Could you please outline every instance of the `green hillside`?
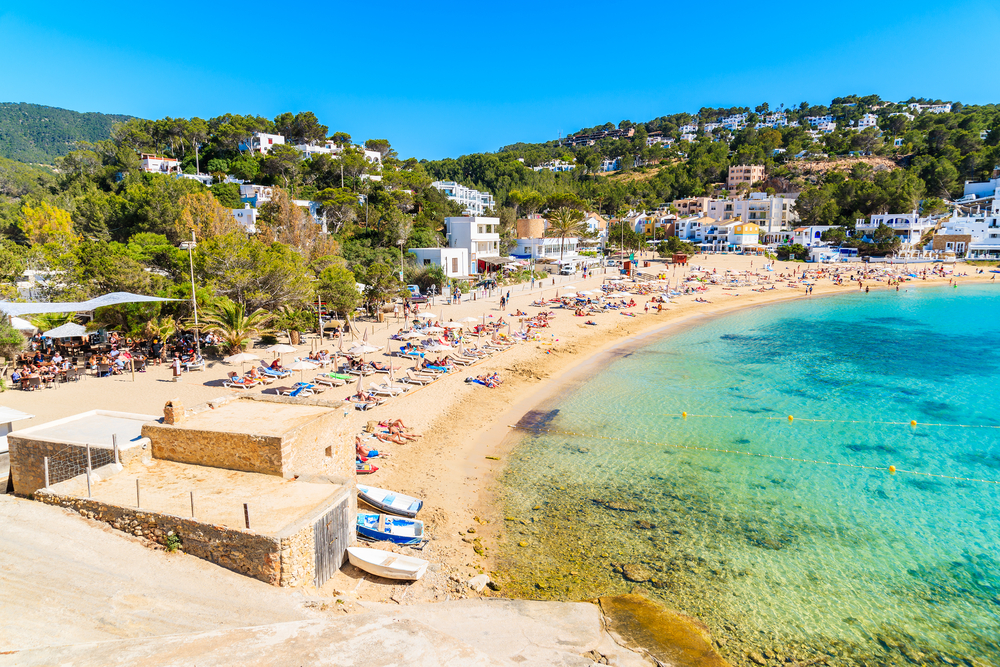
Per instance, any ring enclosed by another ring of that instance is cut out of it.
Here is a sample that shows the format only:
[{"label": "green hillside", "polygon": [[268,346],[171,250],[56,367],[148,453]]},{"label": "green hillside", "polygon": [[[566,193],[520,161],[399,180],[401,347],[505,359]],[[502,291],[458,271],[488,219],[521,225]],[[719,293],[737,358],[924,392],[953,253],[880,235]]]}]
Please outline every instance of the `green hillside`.
[{"label": "green hillside", "polygon": [[26,103],[0,103],[0,156],[23,162],[50,164],[73,149],[76,141],[97,141],[109,138],[112,124],[130,119],[130,116],[95,113],[81,113],[58,108]]}]

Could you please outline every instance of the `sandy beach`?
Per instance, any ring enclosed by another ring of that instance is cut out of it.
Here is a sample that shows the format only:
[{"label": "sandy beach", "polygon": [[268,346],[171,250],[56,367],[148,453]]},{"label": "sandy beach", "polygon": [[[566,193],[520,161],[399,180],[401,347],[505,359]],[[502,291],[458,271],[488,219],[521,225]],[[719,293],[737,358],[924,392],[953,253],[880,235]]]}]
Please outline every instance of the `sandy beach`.
[{"label": "sandy beach", "polygon": [[[837,287],[829,277],[815,281],[811,296],[802,286],[790,287],[780,277],[827,266],[776,262],[767,274],[777,288],[763,292],[713,285],[698,296],[711,303],[696,303],[694,294],[675,298],[662,313],[642,311],[648,296],[636,296],[635,318],[614,311],[592,316],[598,325],[588,326],[569,309],[556,309],[551,328],[541,329],[541,341],[521,343],[467,368],[460,368],[427,387],[416,387],[380,407],[365,412],[345,410],[343,432],[354,435],[370,420],[399,419],[423,437],[405,445],[387,444],[380,448],[387,456],[373,460],[381,469],[364,482],[425,499],[422,515],[432,540],[424,556],[443,565],[443,571],[462,578],[493,569],[492,550],[502,518],[490,492],[493,477],[504,466],[504,440],[516,419],[559,388],[561,380],[587,360],[619,343],[642,335],[732,311],[790,299],[859,291],[857,280]],[[1,403],[35,415],[35,419],[16,423],[16,430],[93,409],[160,414],[166,400],[178,398],[188,407],[240,390],[223,389],[221,381],[234,367],[221,362],[210,362],[206,371],[185,373],[180,382],[172,382],[168,366],[154,367],[146,373],[105,378],[87,377],[79,382],[33,392],[7,390]],[[597,287],[616,274],[615,268],[581,281],[580,276],[550,278],[532,291],[525,285],[510,288],[510,302],[501,314],[498,291],[490,298],[428,308],[448,321],[468,317],[504,318],[516,328],[518,319],[510,317],[518,308],[533,315],[541,309],[528,305],[534,300]],[[712,271],[760,271],[765,258],[737,255],[698,255],[688,267],[672,267],[652,258],[648,272],[664,273],[674,281],[696,266]],[[339,574],[322,587],[321,594],[355,589],[357,599],[387,599],[397,587],[370,585],[360,592],[347,575]],[[389,315],[385,324],[359,323],[373,345],[383,346],[404,325]],[[494,389],[464,382],[466,376],[498,372],[504,384]],[[979,269],[958,264],[959,282],[988,281],[994,274],[973,275]],[[911,289],[918,285],[949,284],[950,276],[905,282],[900,289]],[[321,399],[341,399],[352,393],[353,385],[328,390]],[[883,281],[865,280],[863,285],[875,289],[892,289]],[[302,355],[320,344],[312,338],[299,347]],[[842,265],[844,271],[864,270],[864,264]],[[392,364],[410,367],[409,361],[391,356]],[[336,345],[327,341],[321,347],[333,350]],[[298,354],[284,354],[286,363]],[[390,357],[371,356],[387,362]]]}]

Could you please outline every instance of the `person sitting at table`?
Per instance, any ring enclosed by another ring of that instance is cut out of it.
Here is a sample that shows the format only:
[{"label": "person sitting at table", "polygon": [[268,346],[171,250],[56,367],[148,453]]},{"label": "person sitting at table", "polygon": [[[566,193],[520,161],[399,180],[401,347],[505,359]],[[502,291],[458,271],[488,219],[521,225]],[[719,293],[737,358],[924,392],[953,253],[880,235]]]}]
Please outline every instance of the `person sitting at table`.
[{"label": "person sitting at table", "polygon": [[15,369],[10,376],[11,383],[15,385],[21,382],[22,377],[20,373]]},{"label": "person sitting at table", "polygon": [[40,349],[34,356],[33,359],[34,363],[39,364],[43,362],[44,360],[44,356]]}]

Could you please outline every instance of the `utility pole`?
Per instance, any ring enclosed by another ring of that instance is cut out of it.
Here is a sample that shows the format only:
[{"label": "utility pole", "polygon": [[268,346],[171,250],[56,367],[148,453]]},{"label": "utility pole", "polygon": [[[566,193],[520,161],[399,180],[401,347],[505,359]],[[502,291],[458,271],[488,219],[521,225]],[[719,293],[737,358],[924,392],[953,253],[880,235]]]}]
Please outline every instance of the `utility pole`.
[{"label": "utility pole", "polygon": [[200,357],[200,340],[198,318],[196,295],[193,267],[193,250],[196,246],[195,233],[192,229],[192,241],[185,241],[181,243],[181,248],[189,250],[190,275],[192,292],[192,301],[194,316],[197,356]]}]

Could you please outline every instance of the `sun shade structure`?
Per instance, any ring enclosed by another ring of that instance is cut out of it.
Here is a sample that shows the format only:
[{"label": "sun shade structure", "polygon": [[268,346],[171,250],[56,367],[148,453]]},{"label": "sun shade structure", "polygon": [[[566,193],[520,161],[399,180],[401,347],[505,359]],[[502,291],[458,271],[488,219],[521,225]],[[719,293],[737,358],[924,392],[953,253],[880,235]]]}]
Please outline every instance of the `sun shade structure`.
[{"label": "sun shade structure", "polygon": [[43,336],[54,339],[81,337],[87,335],[86,328],[79,324],[70,322],[43,333]]},{"label": "sun shade structure", "polygon": [[20,316],[28,314],[81,312],[88,312],[103,307],[130,303],[176,301],[177,299],[149,296],[123,292],[114,292],[87,301],[77,302],[37,303],[0,302],[0,311],[11,316]]},{"label": "sun shade structure", "polygon": [[19,331],[25,331],[34,332],[38,331],[38,327],[28,321],[18,317],[11,317],[11,323],[14,328]]}]

